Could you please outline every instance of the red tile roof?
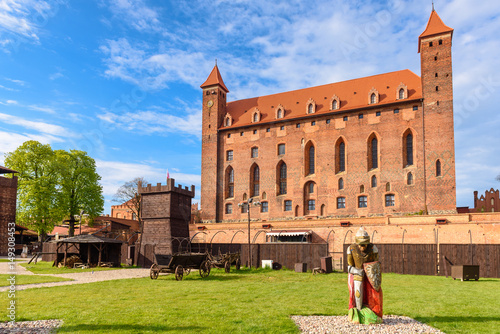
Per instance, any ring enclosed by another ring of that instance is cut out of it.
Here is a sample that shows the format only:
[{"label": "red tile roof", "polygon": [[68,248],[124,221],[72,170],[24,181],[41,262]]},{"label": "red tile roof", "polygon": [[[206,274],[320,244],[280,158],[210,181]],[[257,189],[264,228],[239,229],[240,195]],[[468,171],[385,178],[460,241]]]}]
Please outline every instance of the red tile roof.
[{"label": "red tile roof", "polygon": [[202,88],[215,85],[219,85],[228,93],[229,91],[225,85],[218,69],[217,65],[215,65],[212,71],[207,79],[200,87]]},{"label": "red tile roof", "polygon": [[426,28],[423,33],[419,36],[419,53],[420,51],[420,42],[422,38],[449,32],[453,33],[453,29],[445,25],[439,16],[436,11],[433,10],[428,21]]},{"label": "red tile roof", "polygon": [[[252,124],[252,113],[257,108],[261,114],[260,121],[253,124],[261,124],[276,121],[275,112],[280,103],[285,108],[285,117],[281,120],[286,120],[310,116],[306,113],[307,103],[310,99],[314,100],[316,107],[315,115],[330,113],[340,113],[369,106],[369,94],[373,87],[379,94],[379,102],[372,106],[380,106],[402,101],[397,99],[398,87],[401,83],[407,86],[408,96],[404,101],[422,98],[421,78],[410,70],[403,70],[325,85],[281,93],[230,102],[227,105],[227,111],[233,119],[232,126],[220,128],[233,128]],[[336,110],[330,110],[332,98],[335,94],[340,100],[340,108]]]}]

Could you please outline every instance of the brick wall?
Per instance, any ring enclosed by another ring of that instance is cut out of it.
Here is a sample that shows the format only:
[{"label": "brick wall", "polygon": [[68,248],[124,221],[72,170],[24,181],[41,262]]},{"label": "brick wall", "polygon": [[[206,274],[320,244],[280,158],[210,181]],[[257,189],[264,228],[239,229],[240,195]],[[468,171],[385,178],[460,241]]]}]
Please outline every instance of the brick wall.
[{"label": "brick wall", "polygon": [[17,186],[17,177],[15,176],[11,179],[0,176],[0,256],[6,256],[8,249],[8,224],[16,221],[16,208]]},{"label": "brick wall", "polygon": [[474,208],[470,210],[473,212],[500,212],[500,190],[494,190],[492,187],[490,190],[485,192],[485,194],[478,198],[478,192],[474,190]]}]

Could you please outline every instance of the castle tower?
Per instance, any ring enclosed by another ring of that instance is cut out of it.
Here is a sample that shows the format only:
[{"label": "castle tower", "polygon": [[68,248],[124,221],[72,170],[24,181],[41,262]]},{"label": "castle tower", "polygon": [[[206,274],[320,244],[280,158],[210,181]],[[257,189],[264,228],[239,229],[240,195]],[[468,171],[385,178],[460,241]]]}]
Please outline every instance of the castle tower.
[{"label": "castle tower", "polygon": [[195,186],[187,187],[184,188],[180,185],[176,188],[174,179],[167,179],[167,184],[162,186],[159,182],[155,187],[150,184],[144,187],[140,183],[138,187],[138,192],[141,196],[141,218],[143,222],[143,226],[141,246],[137,263],[145,267],[150,267],[154,260],[153,253],[169,255],[178,251],[178,247],[182,242],[185,238],[189,239],[189,225],[191,218],[191,200],[195,195]]},{"label": "castle tower", "polygon": [[451,53],[453,29],[445,25],[433,8],[425,30],[419,37],[419,51],[421,58],[421,73],[423,100],[423,106],[425,170],[425,182],[426,206],[429,214],[446,213],[456,213],[456,205],[455,162],[454,145],[453,100],[452,65],[452,57]]},{"label": "castle tower", "polygon": [[[8,232],[12,231],[13,225],[16,221],[16,204],[18,180],[16,175],[11,178],[0,176],[0,256],[7,256],[8,252],[9,236]],[[16,171],[0,166],[0,175],[17,173]]]},{"label": "castle tower", "polygon": [[201,199],[202,220],[211,222],[215,222],[219,220],[217,216],[219,211],[218,209],[219,201],[216,195],[222,191],[222,182],[223,178],[218,167],[220,155],[219,148],[218,128],[223,124],[224,117],[226,113],[226,94],[229,92],[222,79],[217,65],[215,65],[207,80],[200,86],[203,90],[202,130],[202,142]]}]

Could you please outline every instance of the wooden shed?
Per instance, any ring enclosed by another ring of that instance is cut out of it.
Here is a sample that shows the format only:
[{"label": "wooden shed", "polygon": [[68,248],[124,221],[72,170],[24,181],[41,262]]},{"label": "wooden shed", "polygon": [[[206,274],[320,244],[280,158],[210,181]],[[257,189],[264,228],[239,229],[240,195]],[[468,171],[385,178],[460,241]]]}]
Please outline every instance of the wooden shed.
[{"label": "wooden shed", "polygon": [[[108,238],[100,237],[93,235],[78,235],[73,237],[62,239],[57,241],[55,266],[57,266],[60,261],[66,266],[66,260],[69,254],[73,255],[76,249],[78,255],[84,264],[101,266],[104,263],[110,263],[114,266],[120,266],[122,241]],[[71,253],[68,252],[69,249]]]}]

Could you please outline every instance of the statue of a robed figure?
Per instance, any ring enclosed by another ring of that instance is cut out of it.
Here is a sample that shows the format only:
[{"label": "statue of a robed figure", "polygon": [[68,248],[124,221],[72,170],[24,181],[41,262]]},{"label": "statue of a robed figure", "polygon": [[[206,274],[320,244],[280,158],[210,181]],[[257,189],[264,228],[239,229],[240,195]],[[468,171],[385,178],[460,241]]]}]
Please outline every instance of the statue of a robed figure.
[{"label": "statue of a robed figure", "polygon": [[379,255],[377,247],[370,242],[370,238],[367,232],[361,227],[354,238],[356,242],[348,247],[347,252],[348,273],[349,297],[349,309],[348,316],[350,321],[355,323],[364,324],[382,323],[383,309],[383,296],[381,286],[381,266],[379,260]]}]

